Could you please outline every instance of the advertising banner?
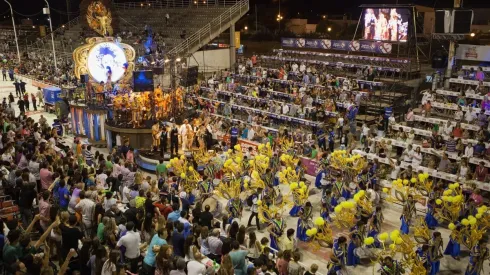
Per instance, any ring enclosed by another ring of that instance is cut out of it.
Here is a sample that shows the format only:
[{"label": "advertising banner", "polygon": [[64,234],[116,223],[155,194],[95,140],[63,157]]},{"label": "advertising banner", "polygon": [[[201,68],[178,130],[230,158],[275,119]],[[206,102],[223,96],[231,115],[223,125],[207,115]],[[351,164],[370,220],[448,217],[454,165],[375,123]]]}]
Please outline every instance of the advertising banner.
[{"label": "advertising banner", "polygon": [[289,38],[282,38],[281,43],[282,47],[298,48],[321,49],[329,49],[345,51],[362,52],[366,52],[384,54],[390,54],[392,50],[392,44],[383,42],[348,40],[339,40],[317,39]]},{"label": "advertising banner", "polygon": [[316,176],[319,163],[314,159],[304,158],[306,157],[300,157],[300,159],[302,164],[305,168],[305,173],[312,176]]},{"label": "advertising banner", "polygon": [[456,52],[456,59],[468,60],[479,61],[486,61],[490,60],[490,46],[466,45],[468,44],[459,44],[457,49]]}]

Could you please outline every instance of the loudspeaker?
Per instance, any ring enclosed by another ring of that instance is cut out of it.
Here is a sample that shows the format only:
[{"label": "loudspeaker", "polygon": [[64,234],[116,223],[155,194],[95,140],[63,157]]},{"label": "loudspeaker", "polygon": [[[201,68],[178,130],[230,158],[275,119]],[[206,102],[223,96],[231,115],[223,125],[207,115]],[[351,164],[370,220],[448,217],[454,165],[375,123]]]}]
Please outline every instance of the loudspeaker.
[{"label": "loudspeaker", "polygon": [[450,10],[436,10],[435,13],[435,32],[433,33],[450,33],[451,27],[451,22],[452,14]]},{"label": "loudspeaker", "polygon": [[182,75],[183,77],[181,83],[184,87],[187,87],[192,86],[197,84],[198,76],[198,66],[193,66],[191,67],[186,68],[188,69],[183,70]]},{"label": "loudspeaker", "polygon": [[473,11],[471,10],[454,10],[453,13],[453,20],[452,24],[453,28],[452,33],[459,34],[467,34],[471,33],[471,28],[473,17]]},{"label": "loudspeaker", "polygon": [[88,82],[88,74],[82,74],[84,75],[80,75],[80,82],[83,84]]},{"label": "loudspeaker", "polygon": [[438,52],[432,56],[432,68],[435,69],[445,68],[447,64],[447,62],[448,56],[443,54],[439,52]]}]

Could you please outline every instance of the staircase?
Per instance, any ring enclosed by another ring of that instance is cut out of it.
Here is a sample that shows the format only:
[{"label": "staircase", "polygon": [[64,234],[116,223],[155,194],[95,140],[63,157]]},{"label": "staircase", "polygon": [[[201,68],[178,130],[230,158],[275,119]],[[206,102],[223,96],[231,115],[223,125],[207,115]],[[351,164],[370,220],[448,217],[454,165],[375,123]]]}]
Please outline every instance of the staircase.
[{"label": "staircase", "polygon": [[171,56],[179,56],[191,54],[198,50],[200,48],[208,43],[239,20],[243,16],[249,11],[249,0],[238,0],[235,5],[231,6],[228,10],[224,11],[221,15],[210,22],[193,34],[187,38],[177,46],[170,50],[167,54]]},{"label": "staircase", "polygon": [[[145,25],[150,25],[154,33],[158,33],[165,43],[164,51],[168,54],[176,55],[186,55],[194,52],[209,42],[232,25],[249,11],[249,0],[160,0],[152,2],[144,2],[114,3],[112,12],[113,22],[118,21],[114,30],[114,35],[121,36],[124,43],[132,45],[135,49],[138,55],[142,55],[143,48],[140,43],[135,42],[140,38],[144,38],[142,35]],[[57,57],[71,59],[73,50],[83,42],[79,34],[83,31],[85,37],[100,36],[93,31],[82,27],[86,16],[79,16],[61,27],[54,31],[54,41]],[[52,55],[52,47],[51,36],[49,32],[46,36],[28,46],[29,51],[36,51]],[[126,37],[120,34],[132,31],[133,37]],[[180,36],[184,29],[188,35],[184,39]],[[165,18],[167,12],[171,18],[167,24]],[[68,43],[71,38],[72,42]]]}]

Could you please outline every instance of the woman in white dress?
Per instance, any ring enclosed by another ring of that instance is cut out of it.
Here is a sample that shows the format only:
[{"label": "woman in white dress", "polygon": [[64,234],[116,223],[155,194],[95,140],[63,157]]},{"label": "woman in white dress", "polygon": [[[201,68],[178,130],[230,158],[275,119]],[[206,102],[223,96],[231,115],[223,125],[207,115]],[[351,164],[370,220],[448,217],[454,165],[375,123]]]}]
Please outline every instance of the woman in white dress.
[{"label": "woman in white dress", "polygon": [[465,158],[464,157],[461,161],[461,164],[458,169],[458,174],[457,172],[458,177],[457,180],[463,183],[465,182],[468,172],[469,168],[468,167],[467,159]]},{"label": "woman in white dress", "polygon": [[421,165],[421,164],[423,160],[423,155],[422,155],[420,147],[417,147],[414,152],[413,150],[412,159],[412,165],[414,168]]}]

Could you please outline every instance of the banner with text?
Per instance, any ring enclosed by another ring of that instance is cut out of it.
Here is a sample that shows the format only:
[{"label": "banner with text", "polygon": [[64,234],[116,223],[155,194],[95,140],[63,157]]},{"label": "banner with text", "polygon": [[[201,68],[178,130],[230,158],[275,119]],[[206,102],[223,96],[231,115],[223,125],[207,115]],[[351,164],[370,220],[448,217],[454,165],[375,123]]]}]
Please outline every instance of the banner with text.
[{"label": "banner with text", "polygon": [[381,42],[349,40],[339,40],[317,39],[291,38],[281,38],[281,43],[282,47],[300,48],[321,49],[329,49],[347,51],[362,52],[366,52],[384,54],[390,54],[392,51],[392,44],[390,43]]}]

